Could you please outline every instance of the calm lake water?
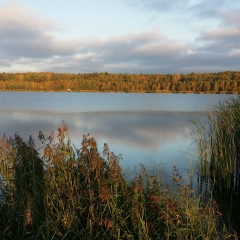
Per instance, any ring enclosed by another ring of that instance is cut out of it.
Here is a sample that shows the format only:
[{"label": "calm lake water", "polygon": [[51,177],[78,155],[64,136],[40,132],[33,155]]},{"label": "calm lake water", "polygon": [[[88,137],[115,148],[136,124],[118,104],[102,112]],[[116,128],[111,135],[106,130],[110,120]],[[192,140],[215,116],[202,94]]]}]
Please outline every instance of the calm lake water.
[{"label": "calm lake water", "polygon": [[190,120],[193,118],[202,118],[203,111],[220,102],[235,96],[231,95],[170,94],[142,94],[112,93],[78,93],[66,92],[62,93],[44,92],[0,92],[0,135],[6,133],[8,137],[13,136],[16,132],[26,140],[27,140],[30,134],[38,145],[38,133],[40,129],[47,137],[53,129],[56,133],[64,119],[69,129],[69,133],[73,143],[77,146],[80,146],[82,135],[88,133],[97,140],[99,152],[102,151],[104,143],[108,143],[110,150],[117,155],[122,154],[123,159],[120,163],[128,178],[134,177],[134,172],[139,169],[139,164],[144,164],[152,174],[160,173],[164,181],[170,181],[173,170],[173,165],[176,165],[182,175],[187,176],[188,170],[194,163],[194,159],[195,149],[194,140],[190,133],[189,129],[191,125]]}]

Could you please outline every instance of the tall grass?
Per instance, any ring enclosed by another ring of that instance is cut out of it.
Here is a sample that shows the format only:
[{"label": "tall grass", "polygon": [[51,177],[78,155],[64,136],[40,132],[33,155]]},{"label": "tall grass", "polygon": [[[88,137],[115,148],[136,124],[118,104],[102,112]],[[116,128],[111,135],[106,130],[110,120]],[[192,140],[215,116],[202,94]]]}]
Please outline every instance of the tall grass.
[{"label": "tall grass", "polygon": [[43,133],[39,131],[39,139],[43,146],[43,156],[40,157],[32,139],[26,143],[17,135],[14,140],[8,138],[4,135],[0,144],[1,199],[0,208],[0,239],[144,239],[225,239],[230,237],[224,226],[218,227],[221,220],[221,215],[218,211],[217,206],[212,199],[202,204],[200,197],[194,195],[190,179],[187,185],[183,181],[178,171],[174,168],[174,180],[176,187],[173,191],[168,185],[164,186],[158,176],[150,176],[143,165],[141,173],[131,182],[126,181],[119,164],[120,158],[110,151],[106,143],[101,154],[98,150],[96,140],[88,135],[84,136],[80,147],[76,147],[71,142],[65,122],[61,126],[56,137],[53,131],[47,139]]},{"label": "tall grass", "polygon": [[212,106],[212,109],[206,112],[207,121],[205,125],[196,120],[197,129],[196,133],[199,150],[199,178],[201,191],[208,189],[212,191],[214,198],[218,201],[221,210],[224,214],[224,218],[226,222],[240,233],[240,228],[239,224],[240,220],[240,204],[239,206],[240,198],[240,159],[240,97],[221,102],[217,106]]}]

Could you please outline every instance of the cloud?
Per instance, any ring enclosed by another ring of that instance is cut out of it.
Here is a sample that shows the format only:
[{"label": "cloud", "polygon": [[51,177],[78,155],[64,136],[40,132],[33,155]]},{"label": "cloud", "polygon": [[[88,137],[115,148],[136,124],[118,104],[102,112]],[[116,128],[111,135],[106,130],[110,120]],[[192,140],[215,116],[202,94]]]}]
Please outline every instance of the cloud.
[{"label": "cloud", "polygon": [[[207,32],[198,39],[199,44],[181,44],[167,38],[162,34],[154,32],[138,33],[111,38],[106,40],[82,41],[80,47],[71,55],[54,56],[44,59],[37,59],[32,61],[29,59],[22,59],[17,63],[27,66],[29,61],[29,65],[34,66],[42,71],[65,72],[71,72],[75,73],[82,72],[99,72],[122,73],[186,73],[190,72],[217,71],[233,69],[237,69],[240,56],[238,52],[233,52],[237,44],[238,34],[235,33],[236,40],[233,42],[231,30],[228,34],[220,31],[218,32]],[[232,45],[228,46],[223,44],[230,44],[229,39],[232,39]]]},{"label": "cloud", "polygon": [[172,41],[161,34],[151,32],[129,34],[108,39],[104,41],[87,41],[82,43],[84,47],[75,54],[75,56],[69,57],[63,66],[61,58],[55,59],[53,61],[56,69],[61,66],[61,69],[74,69],[83,72],[91,72],[95,71],[106,72],[125,72],[129,73],[144,72],[154,72],[162,70],[160,67],[178,59],[177,55],[185,52],[189,49],[185,45]]},{"label": "cloud", "polygon": [[165,0],[137,0],[127,1],[129,0],[125,1],[130,5],[137,7],[141,9],[147,9],[157,11],[164,11],[172,9],[177,10],[184,7],[188,5],[189,0],[177,0],[173,1]]},{"label": "cloud", "polygon": [[[2,57],[0,61],[0,71],[38,71],[69,72],[73,73],[84,72],[134,73],[185,73],[194,72],[235,70],[239,69],[238,63],[240,60],[239,49],[240,31],[237,26],[239,18],[238,15],[238,10],[226,9],[224,15],[222,10],[210,8],[212,5],[206,5],[201,13],[210,16],[210,11],[215,12],[215,17],[221,21],[217,28],[212,29],[198,32],[195,42],[181,42],[168,37],[157,29],[120,35],[116,35],[104,40],[100,39],[83,39],[61,40],[57,38],[55,33],[58,29],[57,24],[47,19],[41,18],[36,12],[18,5],[11,4],[3,6],[0,10],[0,53]],[[141,4],[159,8],[165,4],[169,3],[168,7],[173,7],[172,1],[148,1],[142,0]],[[182,1],[177,1],[176,4],[182,3]],[[191,9],[193,13],[197,9]],[[226,28],[227,25],[231,27]]]},{"label": "cloud", "polygon": [[228,43],[227,49],[238,48],[239,48],[240,33],[240,29],[230,28],[226,29],[216,29],[203,33],[199,39],[205,41],[215,42],[213,43],[215,44],[221,41],[221,45],[223,45],[224,41],[225,43],[229,42]]},{"label": "cloud", "polygon": [[50,57],[54,55],[66,55],[73,54],[76,46],[75,41],[59,41],[54,37],[53,32],[55,29],[54,23],[48,20],[42,19],[36,14],[24,7],[16,5],[10,4],[2,7],[0,11],[0,51],[1,55],[10,59],[11,57],[18,58],[43,58]]},{"label": "cloud", "polygon": [[223,26],[227,27],[232,26],[236,26],[240,27],[240,3],[234,0],[233,1],[223,0],[214,0],[210,1],[206,0],[204,0],[192,5],[189,9],[189,11],[192,12],[192,17],[196,18],[197,19],[207,20],[214,19],[218,20],[219,26]]},{"label": "cloud", "polygon": [[214,71],[235,70],[239,70],[240,52],[239,42],[240,40],[240,29],[215,29],[208,31],[204,32],[198,39],[200,43],[199,46],[194,53],[193,56],[197,57],[197,59],[192,59],[193,62],[198,62],[201,67],[205,69],[205,71]]},{"label": "cloud", "polygon": [[225,11],[224,11],[221,13],[222,23],[225,27],[229,27],[230,26],[240,28],[240,9],[236,10],[237,9],[231,9],[233,10]]}]

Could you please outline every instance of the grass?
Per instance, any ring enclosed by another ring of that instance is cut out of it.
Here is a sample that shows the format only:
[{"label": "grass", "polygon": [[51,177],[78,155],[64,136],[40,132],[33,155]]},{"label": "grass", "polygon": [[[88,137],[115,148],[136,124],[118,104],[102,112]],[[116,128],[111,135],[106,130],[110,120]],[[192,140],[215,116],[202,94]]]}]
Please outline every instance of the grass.
[{"label": "grass", "polygon": [[169,186],[163,185],[159,176],[150,176],[143,164],[141,173],[131,182],[125,180],[122,170],[119,164],[120,158],[110,151],[106,143],[102,152],[98,152],[98,147],[94,138],[88,135],[84,136],[80,147],[76,147],[71,142],[65,122],[63,122],[56,137],[53,132],[47,138],[39,131],[39,139],[42,144],[43,156],[40,157],[39,150],[37,150],[31,137],[28,142],[24,142],[18,135],[13,139],[9,139],[4,135],[0,143],[1,200],[0,205],[0,239],[144,239],[226,239],[231,237],[222,222],[216,202],[210,197],[203,203],[200,196],[195,195],[192,186],[192,177],[191,175],[187,185],[175,167],[173,176],[175,187],[174,192]]},{"label": "grass", "polygon": [[240,200],[240,140],[240,97],[233,98],[212,107],[212,109],[206,112],[206,124],[203,124],[198,121],[195,121],[196,127],[196,135],[199,151],[199,174],[200,192],[204,193],[205,189],[211,189],[214,198],[218,203],[224,219],[229,228],[233,228],[240,234],[240,228],[239,224],[240,218],[240,208],[239,204]]}]

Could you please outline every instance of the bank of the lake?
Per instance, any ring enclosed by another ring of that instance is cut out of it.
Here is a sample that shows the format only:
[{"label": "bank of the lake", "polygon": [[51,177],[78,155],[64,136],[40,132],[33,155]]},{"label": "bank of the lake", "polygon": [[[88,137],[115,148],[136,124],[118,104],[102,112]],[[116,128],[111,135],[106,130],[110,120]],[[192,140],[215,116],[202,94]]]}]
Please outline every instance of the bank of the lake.
[{"label": "bank of the lake", "polygon": [[45,72],[9,73],[0,73],[0,90],[19,90],[42,91],[86,91],[109,92],[145,92],[156,93],[165,92],[174,93],[178,92],[185,93],[199,93],[203,92],[208,93],[236,93],[240,92],[239,75],[239,71],[224,71],[226,72],[212,73],[201,73],[179,74],[111,74],[106,72],[104,73],[81,73],[77,74]]},{"label": "bank of the lake", "polygon": [[57,137],[52,134],[47,138],[40,131],[38,137],[43,146],[43,157],[40,156],[31,137],[26,143],[18,134],[14,139],[9,139],[4,135],[0,142],[0,154],[1,158],[0,165],[1,180],[0,203],[0,237],[4,239],[84,239],[192,239],[220,238],[228,239],[232,236],[225,228],[213,199],[205,199],[205,205],[201,205],[201,198],[194,194],[191,175],[187,183],[183,182],[176,167],[172,168],[175,187],[174,191],[167,185],[163,184],[161,178],[157,176],[151,176],[144,165],[141,165],[141,170],[137,176],[130,181],[126,181],[119,164],[119,158],[109,149],[108,145],[104,143],[104,150],[102,154],[98,152],[96,140],[88,135],[83,136],[80,148],[76,148],[71,142],[67,125],[63,122],[59,128]]}]

